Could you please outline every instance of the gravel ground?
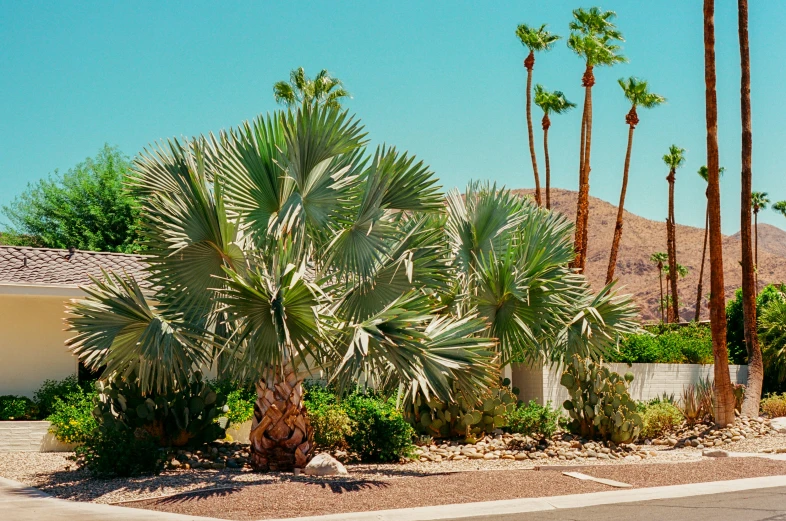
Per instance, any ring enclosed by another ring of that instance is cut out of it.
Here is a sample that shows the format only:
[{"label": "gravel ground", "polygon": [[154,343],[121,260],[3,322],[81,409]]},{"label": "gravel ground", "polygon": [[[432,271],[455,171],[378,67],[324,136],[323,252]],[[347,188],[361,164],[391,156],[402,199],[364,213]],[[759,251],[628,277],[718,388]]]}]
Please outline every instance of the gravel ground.
[{"label": "gravel ground", "polygon": [[[605,485],[569,478],[556,471],[511,470],[507,472],[466,472],[382,480],[358,479],[339,481],[328,479],[283,479],[276,483],[248,486],[234,490],[209,491],[150,501],[135,502],[125,506],[237,520],[244,520],[314,515],[396,508],[570,494],[613,490]],[[691,464],[645,464],[597,466],[583,472],[596,476],[626,482],[637,487],[667,485],[782,474],[786,473],[786,462],[748,458],[735,458],[719,460],[705,460]],[[283,501],[261,500],[270,497],[287,499]]]},{"label": "gravel ground", "polygon": [[771,435],[755,438],[749,438],[728,444],[722,445],[723,450],[738,452],[762,452],[766,450],[772,452],[782,449],[786,450],[786,434],[780,434],[776,433]]}]

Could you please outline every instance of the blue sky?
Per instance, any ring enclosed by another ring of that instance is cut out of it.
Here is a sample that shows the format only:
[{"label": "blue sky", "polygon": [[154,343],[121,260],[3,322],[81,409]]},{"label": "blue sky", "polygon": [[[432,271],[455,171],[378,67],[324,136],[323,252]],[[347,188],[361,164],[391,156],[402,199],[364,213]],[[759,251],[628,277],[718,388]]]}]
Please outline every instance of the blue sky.
[{"label": "blue sky", "polygon": [[[513,34],[518,23],[548,23],[552,31],[565,36],[575,1],[461,2],[394,2],[144,2],[1,2],[0,16],[0,204],[6,204],[28,184],[59,168],[63,171],[96,152],[107,141],[132,156],[149,143],[167,137],[214,132],[276,108],[270,86],[300,65],[312,74],[325,67],[343,80],[354,97],[346,106],[360,116],[375,143],[385,142],[410,151],[430,164],[446,188],[464,187],[469,179],[487,179],[511,187],[533,186],[524,115],[525,52]],[[666,168],[660,158],[673,142],[687,149],[687,165],[678,173],[676,216],[680,223],[703,226],[703,183],[695,172],[705,161],[702,13],[700,1],[626,0],[598,4],[618,13],[618,25],[627,38],[623,48],[631,63],[595,71],[591,195],[617,202],[627,134],[624,116],[629,108],[615,80],[631,74],[648,80],[653,90],[669,98],[667,106],[641,112],[635,138],[627,209],[651,219],[665,219],[667,199]],[[780,90],[786,82],[786,45],[782,40],[786,2],[750,2],[754,152],[754,190],[769,191],[772,200],[785,200],[783,131],[786,109]],[[720,155],[727,172],[722,184],[723,228],[729,234],[739,229],[739,58],[735,2],[716,2]],[[580,108],[571,113],[551,118],[550,143],[554,186],[576,189]],[[565,92],[569,99],[581,104],[583,63],[561,41],[552,52],[537,56],[534,81]],[[759,219],[786,229],[786,219],[768,210]],[[534,109],[536,139],[540,145],[540,110]]]}]

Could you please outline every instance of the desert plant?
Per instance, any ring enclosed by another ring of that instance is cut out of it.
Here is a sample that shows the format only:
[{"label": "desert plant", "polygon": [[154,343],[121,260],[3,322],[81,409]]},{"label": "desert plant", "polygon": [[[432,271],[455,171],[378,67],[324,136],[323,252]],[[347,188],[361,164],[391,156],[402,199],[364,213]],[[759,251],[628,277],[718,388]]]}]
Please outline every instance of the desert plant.
[{"label": "desert plant", "polygon": [[617,443],[629,443],[637,438],[643,425],[641,417],[636,411],[636,402],[630,398],[627,386],[633,379],[633,373],[626,373],[623,377],[598,363],[574,355],[563,372],[560,382],[568,391],[570,398],[562,404],[572,419],[568,427],[572,432],[591,439],[599,438]]},{"label": "desert plant", "polygon": [[680,410],[673,404],[666,402],[660,402],[647,406],[642,415],[643,427],[641,433],[642,437],[647,438],[656,438],[673,431],[680,426],[683,420],[683,416]]},{"label": "desert plant", "polygon": [[690,384],[684,387],[681,399],[678,406],[686,421],[690,425],[705,421],[713,421],[713,415],[714,385],[708,377],[694,384]]},{"label": "desert plant", "polygon": [[549,438],[556,433],[561,415],[559,410],[552,408],[551,401],[542,406],[533,400],[526,403],[519,403],[511,412],[507,413],[506,418],[508,429],[512,432],[519,433],[538,438]]},{"label": "desert plant", "polygon": [[35,403],[27,397],[12,395],[4,395],[0,397],[0,420],[29,420],[36,419],[38,415],[38,409]]},{"label": "desert plant", "polygon": [[98,395],[95,390],[84,392],[80,390],[61,397],[55,397],[52,402],[51,413],[46,419],[51,423],[50,431],[59,441],[69,444],[82,444],[94,437],[98,424],[93,414]]},{"label": "desert plant", "polygon": [[761,401],[761,411],[765,414],[772,418],[782,417],[786,416],[786,393],[781,394],[770,394]]},{"label": "desert plant", "polygon": [[163,469],[166,457],[166,451],[161,449],[151,435],[143,429],[132,430],[121,424],[115,424],[111,426],[102,426],[80,446],[75,450],[78,466],[86,468],[99,478],[126,477],[160,473]]}]

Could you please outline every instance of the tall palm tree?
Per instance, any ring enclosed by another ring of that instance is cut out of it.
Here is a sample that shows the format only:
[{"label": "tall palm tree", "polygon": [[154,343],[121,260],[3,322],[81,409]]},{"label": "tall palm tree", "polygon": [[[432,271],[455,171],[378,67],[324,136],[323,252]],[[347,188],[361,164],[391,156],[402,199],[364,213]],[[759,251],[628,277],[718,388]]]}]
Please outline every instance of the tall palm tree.
[{"label": "tall palm tree", "polygon": [[[750,206],[745,205],[747,208],[752,209],[754,220],[754,248],[755,256],[753,266],[753,271],[755,274],[755,286],[757,294],[758,292],[758,214],[760,210],[766,210],[770,202],[767,192],[751,192],[750,197]],[[750,222],[748,222],[748,229],[750,229]]]},{"label": "tall palm tree", "polygon": [[313,80],[306,75],[302,66],[290,72],[290,82],[280,81],[275,83],[273,89],[276,102],[292,108],[300,105],[314,102],[334,108],[340,107],[343,100],[351,97],[339,79],[332,77],[328,71],[323,68]]},{"label": "tall palm tree", "polygon": [[[670,265],[667,264],[663,266],[663,271],[666,275],[667,289],[666,294],[665,305],[668,310],[668,322],[677,322],[679,321],[674,312],[673,308],[670,307],[673,300],[672,294],[668,287],[671,280],[671,270]],[[678,279],[684,279],[688,274],[688,269],[684,266],[678,263],[675,271]]]},{"label": "tall palm tree", "polygon": [[637,113],[637,107],[649,109],[666,102],[665,98],[649,91],[647,82],[630,76],[627,80],[620,78],[618,82],[622,89],[625,96],[631,103],[631,108],[626,116],[625,121],[629,126],[627,149],[624,165],[622,184],[615,228],[607,272],[606,283],[613,281],[623,224],[624,206],[628,180],[634,130],[639,121]]},{"label": "tall palm tree", "polygon": [[[697,323],[700,319],[702,296],[702,291],[704,271],[708,242],[709,222],[709,206],[706,204],[705,217],[705,225],[703,245],[702,255],[697,291],[695,314],[694,319]],[[698,170],[698,174],[706,183],[708,180],[707,165],[702,165]],[[723,167],[719,167],[719,176],[723,175],[725,168]],[[705,199],[707,196],[707,189],[705,189]]]},{"label": "tall palm tree", "polygon": [[665,322],[664,305],[664,289],[663,280],[664,266],[668,259],[666,252],[655,252],[650,257],[650,261],[654,263],[657,267],[660,285],[660,293],[659,306],[661,318],[661,323]]},{"label": "tall palm tree", "polygon": [[[758,207],[752,193],[752,144],[750,60],[748,29],[748,0],[738,0],[738,27],[741,62],[741,121],[742,125],[741,146],[741,250],[744,335],[748,357],[748,380],[745,394],[740,413],[750,417],[758,417],[764,375],[762,354],[758,339],[757,322],[757,303],[758,281],[755,273],[758,265],[754,263],[751,241],[751,212],[752,206],[757,218]],[[766,194],[758,193],[762,203],[766,198]],[[756,228],[756,242],[759,235]]]},{"label": "tall palm tree", "polygon": [[626,61],[625,57],[619,53],[621,49],[617,42],[624,41],[621,32],[617,30],[613,22],[617,15],[611,11],[602,11],[596,7],[588,9],[577,9],[573,11],[573,20],[570,24],[571,33],[568,39],[568,47],[585,61],[585,69],[582,79],[582,85],[585,90],[580,142],[579,181],[576,221],[575,243],[576,257],[573,266],[583,273],[586,264],[589,205],[589,184],[592,131],[592,88],[596,82],[593,71],[595,66],[609,66]]},{"label": "tall palm tree", "polygon": [[532,94],[532,73],[535,62],[535,53],[552,49],[554,45],[561,37],[546,30],[547,24],[543,24],[539,27],[531,27],[525,24],[517,26],[516,35],[520,41],[530,52],[524,60],[524,66],[527,71],[526,94],[526,114],[529,146],[535,183],[535,199],[538,205],[542,205],[540,182],[535,149],[531,114]]},{"label": "tall palm tree", "polygon": [[535,86],[535,104],[539,106],[544,112],[542,120],[542,124],[544,144],[545,170],[545,190],[546,208],[551,210],[550,197],[550,162],[548,144],[548,132],[551,125],[549,114],[561,114],[575,107],[575,104],[567,100],[564,94],[560,91],[549,91],[539,84]]},{"label": "tall palm tree", "polygon": [[69,327],[76,333],[68,345],[81,361],[93,369],[104,367],[102,378],[135,378],[146,395],[184,386],[196,367],[217,367],[219,375],[257,383],[258,394],[250,438],[254,468],[283,470],[305,465],[313,450],[313,432],[302,402],[302,377],[321,371],[342,390],[359,381],[385,392],[452,398],[477,395],[510,359],[561,361],[566,355],[601,356],[619,333],[635,330],[635,311],[628,297],[616,297],[610,284],[597,294],[567,267],[572,255],[570,225],[564,217],[542,210],[529,201],[486,186],[471,185],[464,198],[452,191],[446,205],[432,171],[407,153],[383,146],[369,153],[361,123],[336,108],[314,103],[260,118],[213,138],[199,137],[184,143],[174,140],[141,155],[135,162],[131,188],[141,201],[149,266],[145,290],[127,274],[107,274],[85,290],[89,296],[73,305]]},{"label": "tall palm tree", "polygon": [[677,276],[676,269],[677,265],[676,256],[676,224],[674,212],[674,195],[676,176],[676,170],[684,164],[685,160],[685,150],[675,145],[671,145],[669,149],[669,153],[663,156],[663,160],[669,168],[669,173],[666,179],[669,184],[668,216],[667,221],[667,248],[669,259],[669,265],[672,267],[670,273],[672,315],[675,321],[679,322],[680,318],[679,311],[679,305],[677,289]]},{"label": "tall palm tree", "polygon": [[726,341],[725,289],[724,285],[719,175],[717,128],[717,100],[715,51],[714,0],[704,0],[703,8],[704,26],[705,92],[707,138],[708,195],[709,215],[710,277],[710,314],[714,361],[714,417],[717,425],[726,425],[735,421],[735,402],[730,379]]},{"label": "tall palm tree", "polygon": [[786,201],[781,201],[777,202],[772,205],[772,209],[778,212],[785,217],[786,217]]}]

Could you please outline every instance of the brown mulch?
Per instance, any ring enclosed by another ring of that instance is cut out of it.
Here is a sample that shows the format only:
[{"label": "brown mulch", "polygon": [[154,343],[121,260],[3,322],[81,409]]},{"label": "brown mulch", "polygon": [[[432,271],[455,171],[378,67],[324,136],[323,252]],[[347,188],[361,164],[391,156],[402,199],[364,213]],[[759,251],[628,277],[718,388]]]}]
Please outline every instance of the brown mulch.
[{"label": "brown mulch", "polygon": [[[583,493],[614,490],[607,486],[564,476],[557,471],[511,470],[507,471],[481,471],[379,480],[338,481],[327,478],[293,478],[289,481],[259,485],[251,485],[230,490],[207,491],[126,504],[131,507],[235,520],[269,519],[461,503]],[[786,474],[786,462],[754,458],[726,458],[692,463],[595,466],[579,470],[590,475],[625,482],[637,487],[646,487]]]}]

